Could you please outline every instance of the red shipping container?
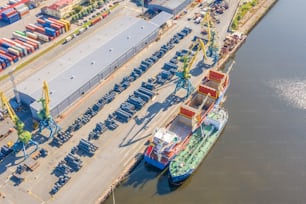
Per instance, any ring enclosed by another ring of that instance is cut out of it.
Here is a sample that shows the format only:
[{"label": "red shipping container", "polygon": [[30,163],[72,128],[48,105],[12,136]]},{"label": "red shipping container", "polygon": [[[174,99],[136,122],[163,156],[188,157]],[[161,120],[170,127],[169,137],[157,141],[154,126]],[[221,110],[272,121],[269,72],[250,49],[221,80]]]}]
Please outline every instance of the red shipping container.
[{"label": "red shipping container", "polygon": [[0,53],[9,57],[13,59],[14,60],[18,59],[17,58],[17,56],[11,54],[6,52],[5,50],[0,49]]},{"label": "red shipping container", "polygon": [[36,31],[38,31],[44,34],[45,34],[45,29],[41,27],[37,26],[36,29]]},{"label": "red shipping container", "polygon": [[7,57],[7,58],[12,64],[14,62],[13,59],[14,61],[13,57],[9,56],[4,50],[0,50],[0,54],[5,55],[3,56]]},{"label": "red shipping container", "polygon": [[45,21],[42,19],[37,19],[37,22],[43,25],[44,23],[45,25]]},{"label": "red shipping container", "polygon": [[35,31],[36,29],[33,27],[29,25],[28,25],[24,27],[27,27],[25,28],[31,31]]},{"label": "red shipping container", "polygon": [[33,52],[32,48],[27,45],[23,42],[17,39],[13,40],[26,48],[28,53],[32,53]]},{"label": "red shipping container", "polygon": [[12,10],[11,12],[4,14],[8,17],[12,17],[11,16],[17,13],[17,11],[16,10]]},{"label": "red shipping container", "polygon": [[28,10],[22,13],[20,13],[20,16],[25,16],[23,15],[29,14],[30,11]]}]

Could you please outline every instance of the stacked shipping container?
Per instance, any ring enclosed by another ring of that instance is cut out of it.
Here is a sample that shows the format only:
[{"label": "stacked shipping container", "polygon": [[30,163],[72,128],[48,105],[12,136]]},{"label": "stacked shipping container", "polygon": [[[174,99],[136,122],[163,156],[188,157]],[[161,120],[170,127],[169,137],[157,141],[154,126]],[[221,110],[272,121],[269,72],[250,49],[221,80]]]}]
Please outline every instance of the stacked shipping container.
[{"label": "stacked shipping container", "polygon": [[[54,18],[41,18],[37,19],[37,23],[33,24],[26,25],[26,31],[16,31],[12,33],[13,37],[12,39],[4,38],[0,39],[0,71],[7,68],[7,67],[16,62],[22,57],[34,52],[36,50],[40,48],[41,42],[47,42],[62,34],[66,32],[70,29],[70,23],[66,21],[53,19]],[[9,9],[4,13],[8,16],[18,14],[15,9]],[[22,9],[22,5],[17,8]]]},{"label": "stacked shipping container", "polygon": [[21,3],[21,4],[14,6],[14,7],[21,17],[29,13],[29,9],[25,4]]},{"label": "stacked shipping container", "polygon": [[7,9],[2,11],[1,16],[4,21],[10,24],[11,24],[19,20],[20,20],[20,16],[18,12],[13,8],[9,8]]}]

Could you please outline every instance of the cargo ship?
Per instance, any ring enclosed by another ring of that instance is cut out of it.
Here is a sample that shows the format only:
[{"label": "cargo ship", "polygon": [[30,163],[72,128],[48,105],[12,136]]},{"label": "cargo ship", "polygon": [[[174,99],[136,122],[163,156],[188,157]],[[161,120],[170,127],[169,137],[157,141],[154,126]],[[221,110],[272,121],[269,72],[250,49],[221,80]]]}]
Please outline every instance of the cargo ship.
[{"label": "cargo ship", "polygon": [[203,122],[207,114],[222,101],[224,95],[229,85],[229,81],[228,74],[212,70],[210,69],[199,85],[196,93],[192,94],[191,98],[181,105],[178,113],[173,120],[167,123],[165,127],[155,129],[152,141],[146,150],[145,149],[144,158],[145,162],[161,170],[165,169],[169,163],[182,149],[188,142],[188,139],[192,134]]},{"label": "cargo ship", "polygon": [[207,155],[221,134],[228,120],[228,113],[223,109],[219,107],[215,107],[207,116],[204,121],[198,129],[194,132],[190,138],[188,143],[184,149],[170,162],[169,167],[169,181],[171,184],[178,185],[182,184],[186,179],[190,177],[195,170],[196,170]]}]

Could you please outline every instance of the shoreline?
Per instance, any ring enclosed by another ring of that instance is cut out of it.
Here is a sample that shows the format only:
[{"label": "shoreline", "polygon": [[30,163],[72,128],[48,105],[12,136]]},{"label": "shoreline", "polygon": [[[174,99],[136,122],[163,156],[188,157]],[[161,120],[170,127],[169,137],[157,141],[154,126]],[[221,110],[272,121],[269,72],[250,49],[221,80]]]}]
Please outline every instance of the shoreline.
[{"label": "shoreline", "polygon": [[[273,7],[278,1],[279,0],[266,0],[268,1],[264,2],[264,7],[259,8],[250,18],[248,22],[241,28],[236,31],[243,33],[244,33],[244,35],[242,39],[237,43],[233,50],[220,59],[217,63],[213,68],[214,69],[218,70],[226,64],[230,58],[232,58],[246,40],[248,35],[262,19]],[[112,193],[113,189],[114,189],[120,185],[125,179],[138,165],[142,160],[143,158],[143,154],[142,154],[146,147],[145,145],[141,150],[141,155],[137,155],[136,158],[132,159],[129,166],[117,177],[106,191],[101,193],[101,195],[95,203],[98,204],[102,204]],[[135,152],[136,154],[139,152]]]}]

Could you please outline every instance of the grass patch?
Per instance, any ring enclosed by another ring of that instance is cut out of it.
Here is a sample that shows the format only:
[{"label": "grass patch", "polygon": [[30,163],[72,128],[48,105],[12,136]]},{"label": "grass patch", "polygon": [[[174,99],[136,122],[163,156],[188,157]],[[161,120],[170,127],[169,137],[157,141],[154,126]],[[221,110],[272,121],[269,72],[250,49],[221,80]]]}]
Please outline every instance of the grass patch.
[{"label": "grass patch", "polygon": [[253,0],[246,2],[240,6],[234,18],[232,23],[231,28],[235,30],[236,29],[237,29],[239,23],[248,12],[254,7],[258,4],[258,0]]}]

